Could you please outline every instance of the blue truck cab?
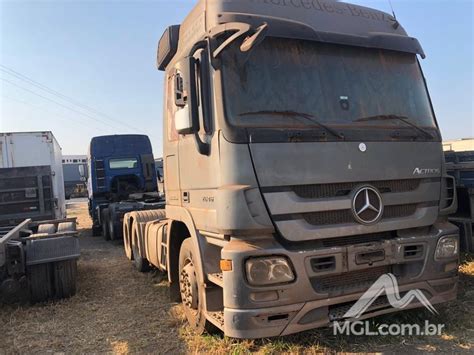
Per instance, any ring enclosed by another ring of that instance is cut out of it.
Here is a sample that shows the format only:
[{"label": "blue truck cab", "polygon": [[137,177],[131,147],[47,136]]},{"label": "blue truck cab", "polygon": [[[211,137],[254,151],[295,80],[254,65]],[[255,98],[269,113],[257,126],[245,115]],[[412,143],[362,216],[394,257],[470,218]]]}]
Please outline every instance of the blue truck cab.
[{"label": "blue truck cab", "polygon": [[158,188],[156,168],[151,145],[149,138],[144,135],[113,135],[109,136],[101,136],[92,138],[89,149],[88,160],[88,169],[89,213],[93,221],[93,229],[96,235],[100,229],[106,239],[117,239],[121,234],[123,214],[131,210],[141,209],[139,205],[158,198]]}]

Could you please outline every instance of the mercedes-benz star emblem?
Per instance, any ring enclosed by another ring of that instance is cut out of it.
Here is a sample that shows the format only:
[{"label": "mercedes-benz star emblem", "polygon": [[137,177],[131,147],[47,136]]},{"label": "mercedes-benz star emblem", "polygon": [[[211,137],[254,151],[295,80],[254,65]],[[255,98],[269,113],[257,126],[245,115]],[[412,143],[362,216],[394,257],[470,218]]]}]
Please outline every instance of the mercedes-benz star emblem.
[{"label": "mercedes-benz star emblem", "polygon": [[383,206],[382,199],[380,194],[375,188],[368,186],[364,186],[359,189],[354,195],[352,203],[352,209],[354,217],[359,223],[368,225],[376,223],[380,220],[383,214]]}]

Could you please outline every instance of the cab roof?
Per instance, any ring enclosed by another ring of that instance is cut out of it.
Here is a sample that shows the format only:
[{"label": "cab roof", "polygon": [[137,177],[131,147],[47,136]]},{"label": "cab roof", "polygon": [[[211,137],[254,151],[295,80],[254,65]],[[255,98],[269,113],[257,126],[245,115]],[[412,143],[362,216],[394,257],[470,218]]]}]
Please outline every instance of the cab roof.
[{"label": "cab roof", "polygon": [[268,36],[304,39],[374,48],[380,48],[403,51],[418,54],[424,57],[424,53],[418,41],[414,38],[409,37],[404,29],[392,15],[378,10],[348,3],[331,0],[200,0],[182,23],[179,34],[178,54],[186,54],[195,43],[205,38],[210,30],[218,25],[233,22],[244,22],[257,27],[264,22],[268,23]]},{"label": "cab roof", "polygon": [[108,136],[100,136],[92,138],[90,145],[89,154],[93,157],[98,158],[98,157],[121,156],[134,156],[144,154],[152,154],[152,147],[148,136],[144,135],[110,135]]}]

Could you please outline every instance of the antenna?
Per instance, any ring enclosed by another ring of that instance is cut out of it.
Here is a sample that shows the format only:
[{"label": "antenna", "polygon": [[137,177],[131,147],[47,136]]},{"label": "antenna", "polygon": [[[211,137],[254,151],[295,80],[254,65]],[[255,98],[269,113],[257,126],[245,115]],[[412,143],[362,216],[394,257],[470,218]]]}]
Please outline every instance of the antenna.
[{"label": "antenna", "polygon": [[391,8],[394,19],[394,24],[392,26],[395,30],[398,29],[398,28],[400,25],[398,21],[393,7],[392,2],[391,0],[388,0],[389,4]]},{"label": "antenna", "polygon": [[391,8],[392,13],[394,18],[396,19],[396,15],[393,7],[392,2],[391,0],[388,0],[389,4]]}]

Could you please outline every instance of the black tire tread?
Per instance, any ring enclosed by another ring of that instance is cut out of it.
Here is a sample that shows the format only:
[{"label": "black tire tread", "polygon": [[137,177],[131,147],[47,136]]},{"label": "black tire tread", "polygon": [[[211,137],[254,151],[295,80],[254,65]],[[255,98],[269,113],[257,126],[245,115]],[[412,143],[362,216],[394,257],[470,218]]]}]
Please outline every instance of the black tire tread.
[{"label": "black tire tread", "polygon": [[150,271],[150,265],[147,259],[141,256],[139,252],[138,247],[132,245],[132,255],[133,263],[135,267],[139,272],[145,273],[149,271]]},{"label": "black tire tread", "polygon": [[54,263],[54,282],[55,296],[60,299],[64,298],[68,298],[76,294],[77,267],[77,260],[69,260],[57,262]]},{"label": "black tire tread", "polygon": [[28,267],[28,278],[30,293],[30,298],[32,303],[44,302],[54,297],[53,279],[52,266],[50,263],[44,264],[32,265]]},{"label": "black tire tread", "polygon": [[110,240],[109,225],[109,211],[106,207],[105,209],[103,209],[101,213],[101,217],[102,235],[105,240],[108,241]]}]

